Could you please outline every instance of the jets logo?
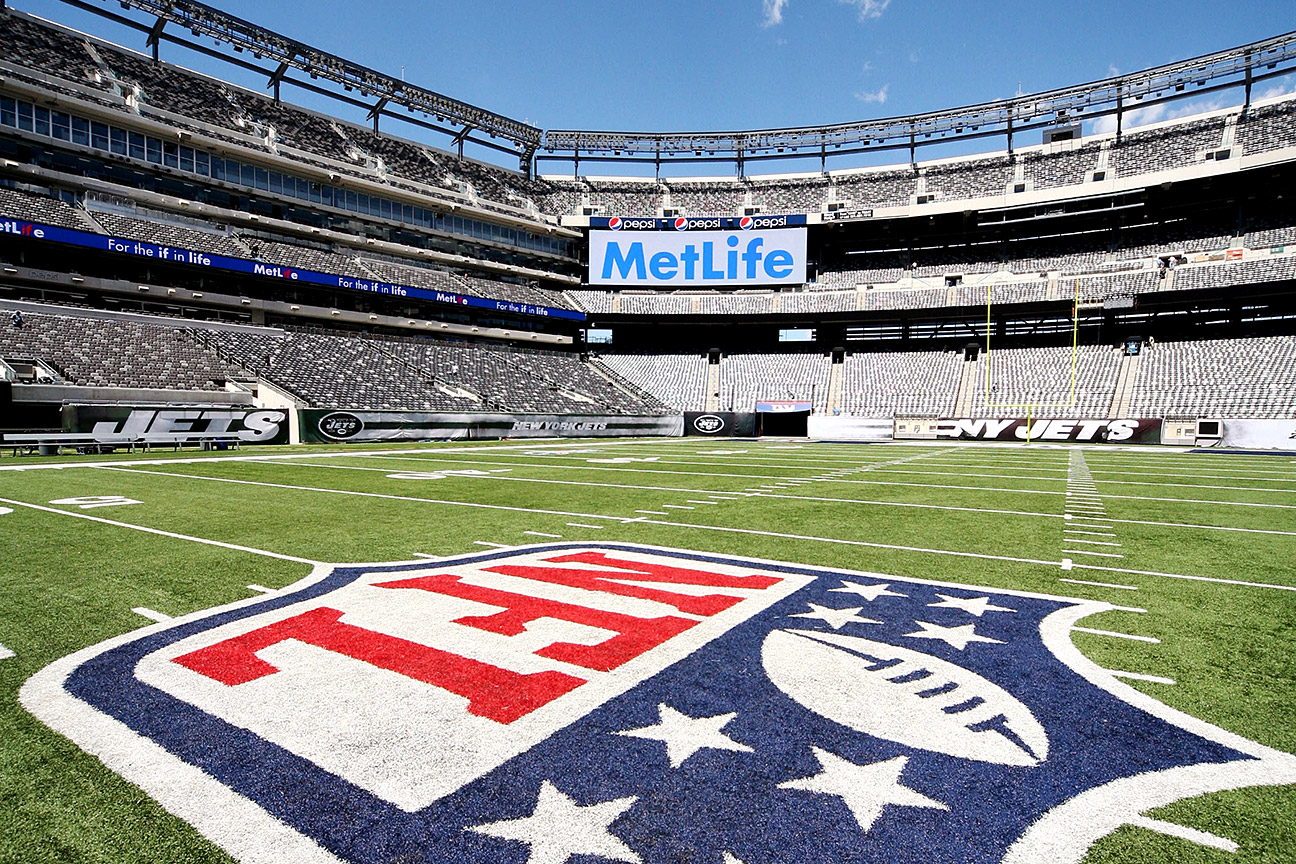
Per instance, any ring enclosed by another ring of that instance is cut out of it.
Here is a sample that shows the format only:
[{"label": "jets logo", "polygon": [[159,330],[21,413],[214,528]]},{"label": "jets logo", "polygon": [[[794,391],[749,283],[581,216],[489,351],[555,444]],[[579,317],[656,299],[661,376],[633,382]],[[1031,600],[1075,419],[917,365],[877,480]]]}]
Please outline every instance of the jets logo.
[{"label": "jets logo", "polygon": [[1104,603],[624,544],[555,544],[440,560],[373,566],[320,566],[311,578],[274,594],[149,627],[58,661],[23,685],[25,707],[146,791],[240,860],[478,862],[877,862],[1078,862],[1095,840],[1174,800],[1223,789],[1296,782],[1296,759],[1179,713],[1127,686],[1079,654],[1068,635],[1077,621],[1114,608]]}]

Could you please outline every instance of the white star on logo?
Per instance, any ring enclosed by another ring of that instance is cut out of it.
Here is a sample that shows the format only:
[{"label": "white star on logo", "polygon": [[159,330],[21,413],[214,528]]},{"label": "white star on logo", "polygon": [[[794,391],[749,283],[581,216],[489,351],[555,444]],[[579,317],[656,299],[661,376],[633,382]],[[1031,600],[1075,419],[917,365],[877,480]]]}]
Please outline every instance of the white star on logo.
[{"label": "white star on logo", "polygon": [[806,618],[823,621],[831,626],[834,630],[838,630],[848,623],[878,624],[882,623],[876,620],[859,616],[862,607],[857,607],[842,609],[822,606],[812,603],[808,603],[812,612],[794,614],[788,617]]},{"label": "white star on logo", "polygon": [[792,789],[840,797],[857,821],[863,831],[869,831],[886,805],[948,810],[947,805],[929,798],[899,783],[899,778],[907,763],[909,757],[902,756],[870,764],[858,765],[823,749],[811,747],[821,766],[821,772],[815,775],[778,784],[780,789]]},{"label": "white star on logo", "polygon": [[871,602],[880,596],[908,597],[908,595],[890,591],[888,583],[870,585],[866,585],[842,579],[842,587],[828,590],[832,592],[856,594]]},{"label": "white star on logo", "polygon": [[633,796],[582,806],[556,788],[549,780],[541,784],[536,805],[530,816],[473,826],[468,829],[486,835],[527,844],[530,848],[529,864],[565,864],[572,855],[598,856],[616,861],[642,864],[642,859],[609,831],[609,826],[636,802],[638,796]]},{"label": "white star on logo", "polygon": [[720,731],[737,716],[735,712],[707,717],[694,718],[684,714],[664,704],[659,704],[659,723],[653,726],[621,731],[615,734],[664,742],[672,768],[677,768],[700,749],[713,749],[743,752],[754,752],[751,747],[734,741]]},{"label": "white star on logo", "polygon": [[1003,641],[980,635],[975,633],[974,624],[969,624],[951,627],[945,627],[940,625],[922,621],[914,622],[924,630],[907,634],[905,636],[914,638],[942,640],[960,651],[964,650],[968,642],[983,642],[1003,645]]},{"label": "white star on logo", "polygon": [[978,617],[982,616],[986,611],[1015,613],[1017,610],[991,604],[988,597],[963,598],[955,597],[938,593],[937,596],[941,598],[943,602],[928,604],[929,607],[941,607],[956,608]]}]

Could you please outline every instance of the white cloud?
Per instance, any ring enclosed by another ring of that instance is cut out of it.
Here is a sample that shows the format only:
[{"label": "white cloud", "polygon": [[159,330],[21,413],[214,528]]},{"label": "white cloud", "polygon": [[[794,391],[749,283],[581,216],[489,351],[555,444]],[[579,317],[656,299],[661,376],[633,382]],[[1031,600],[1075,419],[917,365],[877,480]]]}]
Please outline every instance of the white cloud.
[{"label": "white cloud", "polygon": [[1272,86],[1257,94],[1253,94],[1253,100],[1258,100],[1274,98],[1287,95],[1296,90],[1296,82],[1286,79]]},{"label": "white cloud", "polygon": [[874,91],[859,91],[854,94],[856,99],[866,104],[882,104],[887,102],[889,83]]},{"label": "white cloud", "polygon": [[[890,4],[892,0],[837,0],[840,4],[854,7],[860,22],[880,18]],[[789,0],[762,0],[762,17],[761,25],[764,29],[781,25]]]},{"label": "white cloud", "polygon": [[762,6],[763,18],[761,24],[762,27],[767,28],[773,27],[782,23],[784,10],[789,0],[762,0]]},{"label": "white cloud", "polygon": [[856,7],[858,18],[863,21],[880,18],[890,4],[891,0],[838,0],[839,3]]},{"label": "white cloud", "polygon": [[1118,77],[1121,73],[1119,69],[1115,64],[1109,63],[1108,71],[1109,77]]}]

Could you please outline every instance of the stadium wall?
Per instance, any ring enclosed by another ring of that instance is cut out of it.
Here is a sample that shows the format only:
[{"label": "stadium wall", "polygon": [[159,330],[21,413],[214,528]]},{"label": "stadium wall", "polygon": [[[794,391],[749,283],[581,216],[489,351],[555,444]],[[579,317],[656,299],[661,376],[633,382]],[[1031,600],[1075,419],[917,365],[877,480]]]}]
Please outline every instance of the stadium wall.
[{"label": "stadium wall", "polygon": [[679,437],[684,434],[683,415],[650,416],[403,412],[391,411],[340,411],[320,409],[305,409],[300,412],[301,441],[308,443],[538,438],[627,437],[650,436]]}]

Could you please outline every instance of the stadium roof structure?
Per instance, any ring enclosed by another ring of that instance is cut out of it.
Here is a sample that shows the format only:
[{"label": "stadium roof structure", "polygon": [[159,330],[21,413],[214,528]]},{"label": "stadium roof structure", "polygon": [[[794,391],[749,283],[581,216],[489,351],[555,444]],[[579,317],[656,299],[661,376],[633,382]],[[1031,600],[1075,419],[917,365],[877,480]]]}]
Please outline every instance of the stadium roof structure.
[{"label": "stadium roof structure", "polygon": [[[95,4],[78,0],[63,0],[72,5],[148,33],[147,43],[157,60],[159,43],[165,40],[256,71],[268,72],[268,88],[273,88],[277,99],[283,81],[367,108],[377,130],[378,118],[391,105],[435,119],[436,123],[421,124],[453,136],[460,146],[465,139],[499,150],[518,150],[526,162],[542,140],[542,129],[475,106],[391,76],[282,35],[202,3],[185,0],[121,0],[120,6],[145,12],[157,19],[151,27],[105,10]],[[256,60],[266,59],[279,65],[272,71],[231,57],[183,37],[165,33],[168,22],[188,30],[194,36],[209,36],[221,44],[228,43],[236,53],[250,52]],[[331,81],[349,92],[358,91],[362,97],[376,99],[371,103],[341,96],[305,82],[286,77],[291,68],[307,73],[311,79]],[[488,139],[504,139],[512,148],[501,147]],[[487,140],[472,136],[474,130],[487,136]],[[459,127],[458,132],[435,124]]]},{"label": "stadium roof structure", "polygon": [[[919,147],[950,141],[1005,136],[1011,154],[1016,134],[1033,130],[1064,129],[1084,121],[1114,115],[1118,139],[1122,133],[1124,113],[1132,108],[1240,87],[1244,88],[1244,106],[1249,108],[1253,84],[1296,72],[1296,31],[1186,60],[1088,83],[969,106],[888,118],[825,125],[736,131],[646,132],[541,129],[393,77],[297,41],[194,0],[120,0],[120,6],[155,17],[152,26],[111,12],[92,0],[62,0],[145,33],[156,60],[160,41],[168,41],[266,75],[277,100],[280,84],[285,82],[366,109],[376,129],[381,116],[389,116],[449,135],[462,154],[465,141],[518,155],[522,169],[530,172],[539,161],[572,162],[578,174],[580,162],[657,164],[694,162],[731,163],[743,177],[746,162],[818,157],[824,169],[828,158],[861,152],[908,149],[912,163]],[[274,64],[273,70],[164,30],[169,23]],[[313,82],[329,81],[360,98],[329,90]],[[308,74],[311,81],[287,76],[292,68]]]},{"label": "stadium roof structure", "polygon": [[875,120],[805,127],[721,132],[631,132],[551,130],[545,134],[542,159],[630,162],[736,162],[741,175],[745,161],[834,156],[867,151],[909,149],[913,162],[918,147],[939,142],[1006,135],[1011,153],[1015,133],[1061,126],[1115,114],[1119,137],[1124,112],[1132,107],[1185,98],[1240,86],[1245,88],[1245,106],[1250,106],[1252,85],[1296,71],[1296,31],[1260,41],[1166,65],[1078,85],[969,106]]}]

